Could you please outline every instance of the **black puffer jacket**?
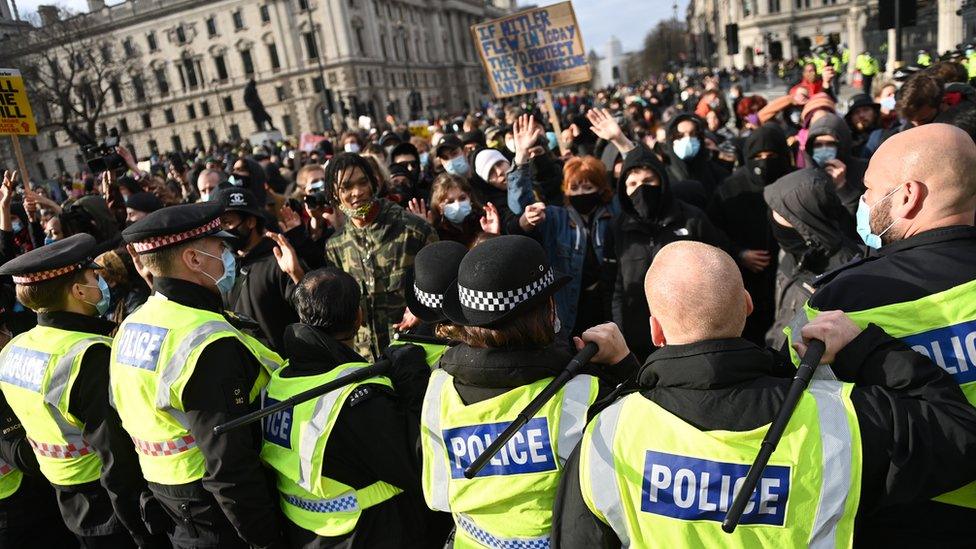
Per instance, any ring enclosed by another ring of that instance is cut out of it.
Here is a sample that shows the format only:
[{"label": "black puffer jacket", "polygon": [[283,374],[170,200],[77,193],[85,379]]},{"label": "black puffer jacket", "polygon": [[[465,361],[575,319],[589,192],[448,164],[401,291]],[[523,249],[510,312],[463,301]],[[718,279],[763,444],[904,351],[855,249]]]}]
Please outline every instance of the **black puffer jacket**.
[{"label": "black puffer jacket", "polygon": [[764,189],[763,195],[770,209],[784,218],[793,226],[793,230],[777,229],[780,234],[796,233],[801,238],[792,246],[784,241],[784,253],[776,275],[776,316],[772,327],[767,334],[767,343],[775,348],[781,347],[786,340],[782,330],[811,296],[814,289],[812,282],[819,275],[860,257],[861,251],[853,231],[853,221],[833,191],[830,178],[822,170],[810,168],[797,171],[784,177]]},{"label": "black puffer jacket", "polygon": [[821,117],[810,127],[807,141],[806,166],[817,166],[809,152],[815,139],[819,136],[830,135],[838,141],[837,159],[844,163],[846,167],[846,184],[835,191],[846,209],[853,215],[856,211],[859,199],[865,190],[863,180],[869,161],[854,156],[852,150],[852,138],[850,130],[845,121],[838,115],[830,113]]},{"label": "black puffer jacket", "polygon": [[[644,360],[652,351],[648,310],[643,285],[645,275],[658,251],[667,244],[682,240],[701,241],[731,251],[732,245],[724,234],[713,226],[702,211],[672,197],[668,172],[651,151],[640,143],[636,148],[627,154],[617,186],[617,194],[622,210],[613,227],[613,243],[605,248],[606,262],[617,261],[618,271],[613,296],[613,320],[621,329],[629,347],[640,360]],[[626,190],[627,173],[637,168],[645,168],[655,171],[663,188],[657,213],[653,219],[646,219],[638,215]]]}]

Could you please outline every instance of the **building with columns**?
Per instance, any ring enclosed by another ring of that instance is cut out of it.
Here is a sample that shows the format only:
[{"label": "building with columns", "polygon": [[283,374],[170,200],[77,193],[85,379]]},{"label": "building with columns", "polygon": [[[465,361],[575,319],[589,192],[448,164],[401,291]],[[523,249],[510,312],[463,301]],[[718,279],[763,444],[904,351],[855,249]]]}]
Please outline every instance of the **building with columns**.
[{"label": "building with columns", "polygon": [[[713,66],[729,68],[793,58],[804,55],[817,46],[829,43],[845,45],[855,55],[866,49],[882,60],[887,58],[889,67],[894,66],[894,32],[880,30],[878,20],[878,0],[691,0],[686,14],[698,59]],[[917,25],[903,29],[903,57],[913,62],[917,50],[922,48],[939,53],[955,48],[963,39],[963,19],[958,12],[964,0],[917,0]],[[726,38],[726,30],[731,23],[738,26],[739,52],[731,55]]]},{"label": "building with columns", "polygon": [[[443,111],[455,111],[478,105],[491,96],[469,29],[472,24],[502,15],[514,2],[474,0],[129,0],[110,6],[103,0],[88,0],[88,12],[73,16],[84,18],[85,33],[108,38],[112,55],[125,59],[126,93],[113,93],[100,120],[109,128],[118,128],[122,143],[134,149],[138,158],[248,136],[257,130],[243,99],[244,87],[252,78],[275,127],[288,137],[338,126],[363,114],[381,120],[388,112],[403,120]],[[33,177],[42,179],[81,168],[80,150],[62,130],[45,129],[25,147]],[[57,9],[41,6],[38,11],[42,25],[58,25],[60,15]],[[30,54],[31,40],[4,42],[14,50],[13,59]],[[0,0],[0,20],[11,20],[5,0]],[[33,104],[36,115],[49,107]]]}]

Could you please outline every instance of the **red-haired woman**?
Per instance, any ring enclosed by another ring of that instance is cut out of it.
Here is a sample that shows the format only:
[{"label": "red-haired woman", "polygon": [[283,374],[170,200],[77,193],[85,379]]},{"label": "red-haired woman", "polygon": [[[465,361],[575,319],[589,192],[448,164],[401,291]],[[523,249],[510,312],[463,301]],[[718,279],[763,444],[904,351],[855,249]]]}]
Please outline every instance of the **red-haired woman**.
[{"label": "red-haired woman", "polygon": [[562,188],[565,198],[564,205],[545,205],[532,197],[533,183],[530,170],[515,170],[510,173],[508,184],[509,207],[520,206],[515,212],[521,215],[516,222],[509,223],[509,233],[530,235],[542,243],[554,268],[572,276],[572,280],[555,295],[558,315],[561,324],[560,337],[581,334],[585,329],[610,320],[610,294],[614,273],[609,272],[603,260],[612,219],[619,213],[619,208],[613,200],[614,192],[607,178],[607,167],[598,159],[591,156],[571,158],[564,166]]}]

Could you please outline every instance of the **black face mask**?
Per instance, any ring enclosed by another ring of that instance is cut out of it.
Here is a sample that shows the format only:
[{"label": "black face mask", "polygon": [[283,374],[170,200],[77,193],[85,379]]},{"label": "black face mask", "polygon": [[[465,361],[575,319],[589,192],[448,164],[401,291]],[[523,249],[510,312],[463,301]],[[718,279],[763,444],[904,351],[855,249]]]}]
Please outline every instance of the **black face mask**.
[{"label": "black face mask", "polygon": [[228,241],[228,243],[235,251],[239,251],[245,248],[249,242],[252,231],[247,228],[244,222],[243,222],[237,226],[227,231],[232,234],[234,238]]},{"label": "black face mask", "polygon": [[594,192],[586,194],[569,196],[569,201],[572,207],[581,214],[586,215],[595,210],[602,202],[599,193]]},{"label": "black face mask", "polygon": [[783,226],[774,220],[771,220],[771,228],[774,237],[784,251],[799,259],[808,251],[808,246],[805,239],[799,233],[795,228]]},{"label": "black face mask", "polygon": [[787,159],[777,156],[774,156],[763,159],[752,158],[747,161],[750,177],[755,181],[763,185],[768,185],[773,183],[788,172],[790,167]]},{"label": "black face mask", "polygon": [[656,219],[661,200],[662,190],[661,186],[642,185],[632,194],[629,197],[638,216],[645,220],[652,220]]}]

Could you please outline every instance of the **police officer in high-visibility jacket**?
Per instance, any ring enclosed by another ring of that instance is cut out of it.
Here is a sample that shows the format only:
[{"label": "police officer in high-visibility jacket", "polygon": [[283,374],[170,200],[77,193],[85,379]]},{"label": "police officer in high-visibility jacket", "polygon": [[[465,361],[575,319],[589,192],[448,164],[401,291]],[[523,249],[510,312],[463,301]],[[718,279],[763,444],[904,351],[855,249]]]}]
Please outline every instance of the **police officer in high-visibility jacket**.
[{"label": "police officer in high-visibility jacket", "polygon": [[[286,529],[291,547],[419,547],[443,545],[445,531],[439,540],[428,539],[428,512],[420,488],[420,470],[416,454],[417,416],[403,413],[404,384],[415,386],[411,390],[420,401],[429,371],[421,348],[403,344],[388,354],[395,361],[388,377],[377,377],[351,384],[265,418],[262,458],[276,473],[281,508],[286,518]],[[266,405],[281,401],[370,365],[354,351],[355,335],[363,319],[358,282],[350,275],[332,267],[311,271],[297,284],[293,298],[300,321],[285,328],[283,342],[288,364],[274,373],[267,387]]]},{"label": "police officer in high-visibility jacket", "polygon": [[[10,341],[0,354],[0,390],[22,425],[28,441],[33,448],[41,472],[55,488],[64,521],[85,547],[133,547],[133,538],[140,546],[163,546],[166,537],[152,538],[140,516],[140,496],[146,489],[132,445],[108,399],[108,364],[113,324],[100,318],[108,309],[109,289],[92,260],[96,253],[96,239],[89,234],[78,234],[19,256],[0,267],[1,275],[13,275],[18,301],[38,313],[38,325]],[[10,475],[3,475],[0,483],[12,482]]]},{"label": "police officer in high-visibility jacket", "polygon": [[[556,506],[556,548],[621,547],[659,548],[724,547],[848,547],[863,540],[860,522],[898,502],[919,501],[976,476],[976,415],[948,374],[934,368],[931,361],[872,325],[863,331],[839,311],[830,311],[803,329],[803,337],[825,341],[828,366],[820,365],[802,396],[734,534],[723,533],[721,523],[791,385],[794,371],[787,355],[760,348],[739,337],[752,306],[735,262],[719,249],[697,242],[678,242],[660,250],[644,280],[654,344],[661,347],[648,360],[638,375],[638,391],[605,408],[589,424],[579,447],[567,465]],[[583,337],[600,345],[597,361],[618,361],[630,351],[601,334],[584,333]]]},{"label": "police officer in high-visibility jacket", "polygon": [[[464,245],[454,241],[444,240],[427,245],[418,252],[415,258],[413,268],[408,271],[405,283],[405,299],[409,312],[423,322],[416,331],[453,340],[453,330],[442,309],[445,290],[455,281],[460,263],[468,250]],[[441,357],[449,348],[449,344],[417,341],[412,340],[409,333],[403,335],[403,342],[418,345],[424,349],[428,365],[432,368],[436,367]]]},{"label": "police officer in high-visibility jacket", "polygon": [[[562,388],[473,479],[465,479],[463,472],[572,358],[554,345],[557,319],[552,295],[570,279],[553,271],[539,242],[525,236],[502,236],[488,240],[471,250],[461,262],[457,281],[445,292],[443,310],[459,328],[457,336],[462,342],[445,353],[431,376],[424,402],[421,423],[424,495],[431,509],[453,513],[455,525],[454,547],[547,547],[551,536],[552,506],[564,462],[582,434],[589,409],[598,398],[634,372],[589,368]],[[594,373],[605,376],[609,384],[601,383]]]},{"label": "police officer in high-visibility jacket", "polygon": [[111,369],[111,395],[124,425],[134,441],[143,474],[156,498],[176,524],[170,538],[174,547],[276,547],[284,545],[276,493],[260,462],[261,427],[234,430],[217,437],[212,432],[213,427],[252,411],[272,372],[283,363],[280,357],[243,332],[224,314],[221,295],[231,291],[235,276],[235,258],[224,240],[232,235],[221,231],[221,205],[211,202],[162,208],[123,230],[123,236],[142,275],[151,280],[154,294],[121,324],[112,346]]},{"label": "police officer in high-visibility jacket", "polygon": [[[976,146],[966,132],[946,124],[926,124],[897,134],[884,142],[872,157],[864,179],[866,190],[857,209],[857,231],[869,248],[877,251],[870,257],[822,276],[805,311],[799,313],[796,320],[798,326],[824,309],[843,309],[860,327],[872,322],[898,338],[951,374],[972,404],[976,405],[976,229],[973,224],[976,207]],[[976,523],[976,483],[929,502],[895,507],[873,519],[881,543],[888,539],[895,543],[934,541],[933,532],[940,532],[942,540],[972,540],[972,524]]]}]

